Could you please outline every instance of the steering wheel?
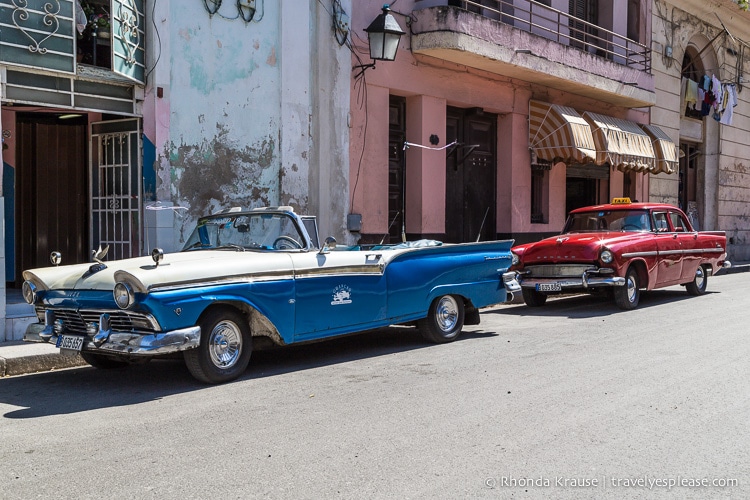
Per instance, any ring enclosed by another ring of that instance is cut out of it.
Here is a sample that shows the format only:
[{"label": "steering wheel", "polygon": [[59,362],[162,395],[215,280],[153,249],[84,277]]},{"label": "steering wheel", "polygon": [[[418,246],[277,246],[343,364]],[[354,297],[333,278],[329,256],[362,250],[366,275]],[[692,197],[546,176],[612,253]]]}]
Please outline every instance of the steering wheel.
[{"label": "steering wheel", "polygon": [[638,231],[643,229],[639,226],[634,224],[626,224],[622,226],[622,230],[626,230],[630,229]]},{"label": "steering wheel", "polygon": [[274,241],[273,246],[274,249],[282,250],[289,249],[301,249],[302,245],[296,240],[289,236],[284,235],[280,236]]}]

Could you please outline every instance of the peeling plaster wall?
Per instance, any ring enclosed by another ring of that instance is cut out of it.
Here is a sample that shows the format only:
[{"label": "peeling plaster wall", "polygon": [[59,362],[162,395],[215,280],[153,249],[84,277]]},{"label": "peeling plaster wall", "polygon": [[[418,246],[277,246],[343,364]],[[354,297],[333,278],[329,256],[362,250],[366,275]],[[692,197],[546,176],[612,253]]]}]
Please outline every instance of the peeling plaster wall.
[{"label": "peeling plaster wall", "polygon": [[[187,3],[173,0],[157,2],[154,17],[162,42],[151,46],[152,61],[159,60],[150,78],[144,106],[144,132],[156,149],[156,200],[162,206],[174,206],[172,234],[160,236],[159,244],[169,251],[180,248],[198,216],[234,206],[292,205],[298,212],[318,214],[322,225],[340,237],[348,208],[345,196],[336,196],[333,204],[320,201],[328,189],[342,190],[348,183],[348,156],[333,157],[347,145],[346,114],[349,103],[349,50],[336,44],[331,32],[331,19],[325,7],[315,0],[304,2],[256,1],[257,15],[249,24],[238,18],[236,2],[224,2],[217,13],[210,16],[203,2]],[[314,140],[327,133],[325,144]],[[347,9],[351,2],[341,2]]]},{"label": "peeling plaster wall", "polygon": [[[737,58],[726,48],[741,49],[726,37],[720,36],[710,43],[721,31],[720,18],[732,35],[746,42],[750,42],[750,13],[740,11],[735,3],[728,0],[713,0],[706,2],[687,0],[677,5],[661,0],[656,0],[652,11],[654,16],[652,24],[653,70],[658,101],[651,111],[651,122],[661,127],[677,143],[695,134],[683,118],[681,138],[681,70],[682,60],[688,45],[692,45],[700,55],[709,74],[713,73],[724,82],[737,81]],[[733,125],[719,124],[710,118],[704,118],[702,125],[703,149],[699,159],[698,202],[700,206],[702,229],[727,231],[730,260],[750,260],[750,145],[747,138],[750,133],[750,92],[746,82],[750,82],[750,48],[746,47],[744,54],[743,91],[738,94],[738,104],[734,109]],[[679,184],[678,174],[666,175],[651,176],[650,200],[677,204]],[[672,48],[672,57],[667,57],[664,50],[668,46]]]},{"label": "peeling plaster wall", "polygon": [[[176,205],[186,207],[177,244],[181,244],[198,216],[233,206],[249,207],[279,204],[280,73],[278,63],[278,38],[279,14],[276,2],[265,2],[266,11],[261,22],[245,23],[238,19],[226,19],[219,15],[210,16],[201,3],[186,5],[181,2],[171,2],[170,59],[170,120],[169,141],[163,145],[162,153],[169,164],[168,199]],[[234,15],[227,6],[222,14],[228,17]]]}]

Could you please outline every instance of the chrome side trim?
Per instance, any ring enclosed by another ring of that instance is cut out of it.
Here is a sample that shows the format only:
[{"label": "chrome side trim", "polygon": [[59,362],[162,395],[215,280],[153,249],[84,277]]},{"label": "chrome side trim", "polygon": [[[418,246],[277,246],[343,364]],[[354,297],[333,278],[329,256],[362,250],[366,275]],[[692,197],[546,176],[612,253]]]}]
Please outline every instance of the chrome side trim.
[{"label": "chrome side trim", "polygon": [[291,280],[295,277],[290,270],[285,270],[280,272],[265,272],[261,275],[246,275],[240,276],[236,275],[216,278],[209,280],[202,279],[168,283],[153,285],[148,288],[148,292],[155,292],[198,287],[213,286],[232,284],[244,284],[268,281]]},{"label": "chrome side trim", "polygon": [[[621,254],[622,258],[645,257],[659,256],[659,252],[655,251],[648,251],[646,252],[635,252],[625,253]],[[666,252],[666,253],[676,253],[671,251],[670,252]],[[664,254],[665,252],[661,252]]]},{"label": "chrome side trim", "polygon": [[229,276],[208,280],[200,280],[169,283],[151,286],[148,292],[166,291],[185,288],[234,284],[241,284],[272,281],[302,279],[325,276],[331,276],[378,275],[383,274],[385,266],[380,262],[373,264],[366,264],[335,267],[302,269],[293,272],[289,270],[274,272],[267,272],[237,276]]}]

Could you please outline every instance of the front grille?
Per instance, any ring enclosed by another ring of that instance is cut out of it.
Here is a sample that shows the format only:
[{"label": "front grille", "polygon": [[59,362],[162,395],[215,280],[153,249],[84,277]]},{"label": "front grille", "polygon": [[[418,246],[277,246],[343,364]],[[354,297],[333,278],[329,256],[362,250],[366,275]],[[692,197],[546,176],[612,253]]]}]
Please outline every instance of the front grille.
[{"label": "front grille", "polygon": [[83,335],[87,334],[87,329],[86,325],[92,323],[99,323],[101,314],[106,312],[110,315],[111,327],[112,331],[118,332],[142,334],[147,335],[152,334],[159,330],[158,324],[152,316],[145,314],[121,311],[84,310],[64,309],[53,309],[56,320],[61,320],[65,328],[65,333]]},{"label": "front grille", "polygon": [[570,277],[580,277],[587,271],[597,270],[597,267],[589,264],[551,264],[549,265],[544,265],[526,266],[524,269],[529,272],[524,277],[545,278]]}]

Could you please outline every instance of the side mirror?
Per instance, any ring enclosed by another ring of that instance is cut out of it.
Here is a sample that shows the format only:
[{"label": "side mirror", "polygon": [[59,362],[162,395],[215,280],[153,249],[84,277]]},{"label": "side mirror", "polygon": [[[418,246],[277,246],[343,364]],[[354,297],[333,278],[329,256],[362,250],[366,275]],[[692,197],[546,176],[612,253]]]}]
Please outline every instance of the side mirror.
[{"label": "side mirror", "polygon": [[324,244],[320,250],[319,254],[329,253],[328,252],[335,248],[337,243],[335,238],[331,236],[328,236],[325,240]]},{"label": "side mirror", "polygon": [[50,261],[54,266],[58,266],[61,262],[62,257],[60,252],[56,251],[52,251],[50,255]]}]

